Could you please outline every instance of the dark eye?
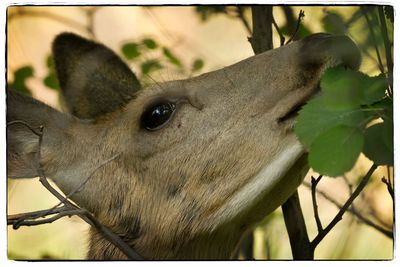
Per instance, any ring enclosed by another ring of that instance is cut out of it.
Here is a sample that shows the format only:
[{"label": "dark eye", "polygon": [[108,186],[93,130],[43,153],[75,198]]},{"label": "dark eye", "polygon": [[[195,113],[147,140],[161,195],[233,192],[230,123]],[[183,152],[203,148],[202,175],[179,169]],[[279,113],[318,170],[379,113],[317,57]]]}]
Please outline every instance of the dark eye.
[{"label": "dark eye", "polygon": [[174,103],[168,102],[164,102],[166,103],[158,103],[147,108],[141,117],[141,121],[142,127],[148,130],[157,130],[161,128],[169,121],[173,114],[175,110],[176,106]]}]

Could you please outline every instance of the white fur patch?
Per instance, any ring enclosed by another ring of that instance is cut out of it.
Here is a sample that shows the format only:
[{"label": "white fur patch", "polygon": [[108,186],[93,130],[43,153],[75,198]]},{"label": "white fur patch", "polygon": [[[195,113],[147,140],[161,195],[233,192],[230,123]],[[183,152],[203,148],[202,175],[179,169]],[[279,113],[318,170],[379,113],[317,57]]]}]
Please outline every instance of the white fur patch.
[{"label": "white fur patch", "polygon": [[242,188],[236,193],[234,197],[227,202],[216,214],[216,223],[213,227],[214,229],[225,222],[233,220],[236,215],[250,208],[262,197],[267,193],[274,189],[275,186],[294,164],[298,158],[302,155],[304,149],[297,139],[295,138],[288,142],[282,152],[273,159],[271,163],[263,167],[259,173],[255,176]]}]

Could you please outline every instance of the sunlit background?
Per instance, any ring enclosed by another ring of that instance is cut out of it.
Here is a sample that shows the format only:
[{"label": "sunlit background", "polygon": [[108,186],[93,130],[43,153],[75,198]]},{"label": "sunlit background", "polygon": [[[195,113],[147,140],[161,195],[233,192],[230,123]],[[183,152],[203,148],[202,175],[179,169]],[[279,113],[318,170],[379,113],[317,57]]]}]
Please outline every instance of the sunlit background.
[{"label": "sunlit background", "polygon": [[[249,34],[242,21],[229,14],[210,14],[203,12],[196,7],[12,7],[8,9],[7,44],[7,77],[10,84],[14,82],[17,71],[23,68],[34,71],[26,78],[24,85],[34,97],[62,111],[58,91],[50,87],[55,87],[48,63],[52,41],[57,34],[68,31],[102,42],[124,58],[133,70],[149,82],[155,81],[159,82],[187,77],[224,67],[253,55],[253,51],[247,39]],[[32,227],[22,227],[16,231],[8,226],[8,254],[10,259],[84,259],[86,250],[88,226],[77,217],[58,220],[51,224]],[[391,259],[393,255],[393,240],[346,212],[342,220],[316,248],[315,259]],[[289,242],[280,208],[266,218],[253,232],[254,259],[292,259]],[[377,224],[391,230],[393,219],[393,203],[385,185],[380,178],[388,176],[388,170],[381,167],[374,175],[372,180],[354,204],[358,211]],[[33,180],[8,180],[8,215],[48,208],[57,203],[56,199],[41,186],[37,178]],[[344,21],[349,21],[359,7],[330,7],[326,6],[312,7],[291,7],[295,18],[301,9],[306,12],[302,24],[311,33],[331,30],[328,23],[335,24],[337,16]],[[353,170],[344,177],[332,178],[324,177],[317,188],[339,203],[344,203],[349,196],[349,186],[354,183],[353,190],[360,177],[365,174],[372,163],[362,155]],[[309,188],[311,172],[298,190],[310,240],[317,234]],[[325,197],[319,194],[318,201],[322,223],[326,226],[338,211],[337,207]],[[363,72],[373,75],[378,74],[375,52],[371,48],[367,48],[361,68]],[[350,25],[349,34],[358,43],[364,42],[368,34],[365,28],[365,21],[361,18]],[[281,7],[275,7],[274,12],[275,20],[280,27],[285,28],[286,17]],[[143,48],[142,40],[150,40],[156,43],[155,47],[147,41],[148,47]],[[279,46],[279,36],[274,32],[274,47]],[[250,10],[245,10],[244,17],[251,23]],[[161,47],[165,47],[172,55],[166,56]],[[154,63],[146,69],[142,66],[150,61]],[[131,44],[142,44],[140,49]]]}]

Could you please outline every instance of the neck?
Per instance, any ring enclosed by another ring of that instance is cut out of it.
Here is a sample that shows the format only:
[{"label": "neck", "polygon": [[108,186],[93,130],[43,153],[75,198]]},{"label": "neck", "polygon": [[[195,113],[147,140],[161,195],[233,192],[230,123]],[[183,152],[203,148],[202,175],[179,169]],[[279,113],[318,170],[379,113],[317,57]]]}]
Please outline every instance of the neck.
[{"label": "neck", "polygon": [[[199,235],[189,240],[181,239],[172,240],[167,244],[163,245],[159,243],[148,244],[145,236],[135,239],[128,236],[121,236],[126,243],[132,247],[146,260],[166,260],[170,259],[181,260],[211,260],[230,259],[232,254],[235,249],[238,242],[245,229],[241,230],[226,226],[226,229],[210,234]],[[91,235],[88,255],[88,259],[101,260],[128,260],[127,256],[122,253],[116,246],[108,241],[99,233],[92,228],[90,234]],[[158,238],[150,238],[153,240]]]}]

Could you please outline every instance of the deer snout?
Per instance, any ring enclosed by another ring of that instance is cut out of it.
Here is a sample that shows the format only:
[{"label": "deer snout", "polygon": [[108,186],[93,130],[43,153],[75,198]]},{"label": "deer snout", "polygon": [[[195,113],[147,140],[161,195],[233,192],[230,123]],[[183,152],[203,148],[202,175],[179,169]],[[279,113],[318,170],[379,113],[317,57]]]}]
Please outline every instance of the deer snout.
[{"label": "deer snout", "polygon": [[361,54],[359,49],[353,41],[349,37],[342,35],[334,35],[326,33],[318,33],[309,36],[302,40],[303,44],[300,51],[300,62],[304,65],[325,65],[325,68],[333,66],[342,65],[354,69],[358,69],[361,62]]}]

